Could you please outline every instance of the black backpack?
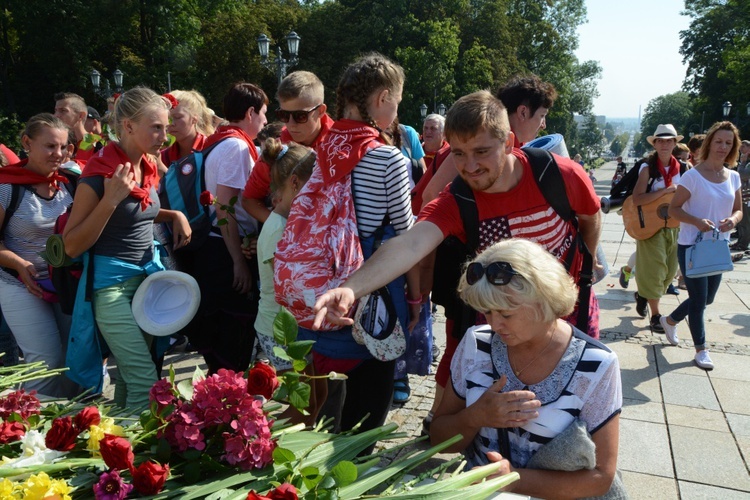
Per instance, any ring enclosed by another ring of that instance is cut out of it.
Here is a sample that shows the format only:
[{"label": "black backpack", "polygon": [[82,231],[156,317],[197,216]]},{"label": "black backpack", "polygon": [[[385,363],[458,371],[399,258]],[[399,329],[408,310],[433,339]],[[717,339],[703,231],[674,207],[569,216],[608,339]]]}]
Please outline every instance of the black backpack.
[{"label": "black backpack", "polygon": [[[633,166],[610,190],[610,199],[614,205],[614,200],[620,200],[624,201],[627,197],[631,196],[638,180],[641,165],[647,162],[649,158],[642,158],[644,159],[637,160]],[[680,175],[684,174],[688,167],[686,163],[678,159],[680,166]],[[656,177],[651,176],[647,188],[647,192],[650,192],[652,186],[656,179]]]},{"label": "black backpack", "polygon": [[[460,176],[456,176],[449,189],[457,203],[467,239],[466,244],[454,237],[447,238],[437,249],[433,277],[432,300],[445,308],[446,317],[454,321],[454,328],[451,334],[456,338],[461,338],[469,327],[476,325],[476,312],[458,298],[457,289],[464,263],[475,257],[479,246],[479,216],[473,192]],[[576,231],[575,250],[568,253],[565,263],[566,270],[570,268],[578,251],[584,258],[577,285],[579,289],[578,304],[578,314],[575,326],[584,332],[588,331],[589,302],[593,280],[593,256],[584,243],[578,227],[577,219],[570,206],[561,172],[553,156],[547,150],[535,148],[523,148],[529,160],[535,181],[546,201],[564,221],[571,221]]]},{"label": "black backpack", "polygon": [[159,194],[162,209],[181,211],[187,218],[192,230],[191,242],[178,251],[193,250],[201,247],[212,230],[215,214],[211,214],[208,207],[200,204],[200,195],[206,190],[205,173],[205,161],[208,154],[223,141],[219,141],[200,151],[194,151],[186,156],[172,163],[163,177],[160,185]]}]

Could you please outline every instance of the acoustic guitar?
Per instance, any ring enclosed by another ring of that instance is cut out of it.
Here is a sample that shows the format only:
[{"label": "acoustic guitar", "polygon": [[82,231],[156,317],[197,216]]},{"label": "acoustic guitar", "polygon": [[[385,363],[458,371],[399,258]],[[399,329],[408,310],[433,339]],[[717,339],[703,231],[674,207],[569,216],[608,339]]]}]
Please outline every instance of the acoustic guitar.
[{"label": "acoustic guitar", "polygon": [[622,215],[626,231],[633,238],[637,240],[644,240],[649,238],[658,232],[661,228],[674,228],[679,227],[679,221],[668,215],[668,207],[675,193],[669,193],[647,204],[637,205],[633,204],[633,196],[629,196],[622,205]]}]

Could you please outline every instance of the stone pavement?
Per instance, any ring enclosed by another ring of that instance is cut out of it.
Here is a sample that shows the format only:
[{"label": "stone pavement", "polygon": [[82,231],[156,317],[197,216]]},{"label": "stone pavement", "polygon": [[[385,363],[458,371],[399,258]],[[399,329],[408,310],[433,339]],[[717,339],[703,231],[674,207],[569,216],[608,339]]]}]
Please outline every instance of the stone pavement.
[{"label": "stone pavement", "polygon": [[[633,293],[636,288],[634,281],[626,291],[618,285],[618,271],[635,249],[635,243],[624,231],[621,217],[615,213],[604,215],[602,243],[610,268],[609,276],[595,286],[601,309],[600,325],[603,341],[618,354],[621,367],[624,403],[621,418],[619,465],[631,499],[687,500],[710,499],[750,499],[750,322],[750,256],[735,264],[735,270],[725,275],[715,303],[708,307],[706,314],[707,338],[716,369],[707,373],[693,365],[694,352],[686,322],[680,324],[678,331],[681,341],[677,347],[670,346],[663,335],[651,334],[647,321],[636,314]],[[408,403],[389,412],[389,421],[398,423],[402,432],[411,437],[419,436],[423,419],[431,405],[435,378],[411,376],[412,397]],[[200,358],[192,353],[168,356],[165,367],[173,362],[179,377],[189,377]],[[598,194],[607,195],[615,164],[611,162],[596,170]],[[669,313],[688,293],[683,290],[679,296],[666,295],[662,302],[663,312]],[[439,314],[434,325],[436,343],[443,348],[445,341],[444,321]],[[383,448],[390,447],[404,440],[382,443]],[[444,457],[438,456],[432,462],[439,462]],[[427,448],[426,442],[417,447]]]}]

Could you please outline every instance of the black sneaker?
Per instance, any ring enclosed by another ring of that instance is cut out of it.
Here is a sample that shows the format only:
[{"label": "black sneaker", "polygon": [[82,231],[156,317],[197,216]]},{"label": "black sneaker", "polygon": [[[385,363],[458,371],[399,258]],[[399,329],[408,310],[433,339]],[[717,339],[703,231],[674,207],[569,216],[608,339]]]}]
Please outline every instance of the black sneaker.
[{"label": "black sneaker", "polygon": [[645,318],[647,315],[648,300],[644,298],[639,295],[638,292],[635,292],[634,295],[636,302],[636,311],[641,317]]},{"label": "black sneaker", "polygon": [[667,289],[666,293],[669,294],[676,295],[680,295],[680,291],[672,284],[670,283]]},{"label": "black sneaker", "polygon": [[650,324],[651,331],[654,333],[663,334],[666,332],[660,322],[661,314],[656,314],[651,317]]}]

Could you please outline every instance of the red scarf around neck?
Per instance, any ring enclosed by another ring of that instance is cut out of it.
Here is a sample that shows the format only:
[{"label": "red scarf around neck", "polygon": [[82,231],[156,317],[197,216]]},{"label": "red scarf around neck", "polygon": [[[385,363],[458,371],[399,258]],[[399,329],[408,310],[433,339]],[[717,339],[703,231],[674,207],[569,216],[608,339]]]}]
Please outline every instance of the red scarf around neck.
[{"label": "red scarf around neck", "polygon": [[9,184],[28,185],[48,183],[56,189],[60,189],[59,182],[68,183],[68,178],[61,174],[56,170],[49,176],[45,176],[25,168],[28,162],[28,158],[17,163],[0,168],[0,184]]},{"label": "red scarf around neck", "polygon": [[[87,163],[81,175],[81,178],[97,176],[102,176],[106,178],[111,178],[119,164],[132,163],[130,159],[117,142],[111,142],[106,146],[99,150]],[[140,201],[142,210],[145,210],[152,202],[150,195],[151,188],[158,184],[158,174],[155,162],[152,162],[146,154],[141,157],[141,168],[143,179],[141,186],[136,185],[130,192],[130,196]],[[131,172],[134,170],[131,165]]]},{"label": "red scarf around neck", "polygon": [[679,173],[680,169],[680,165],[678,160],[672,155],[670,158],[669,164],[667,168],[662,164],[661,160],[657,156],[657,165],[660,175],[664,179],[665,187],[670,187],[672,183],[673,178]]},{"label": "red scarf around neck", "polygon": [[218,127],[214,133],[206,139],[203,148],[207,148],[229,137],[233,137],[243,140],[248,146],[250,155],[254,163],[260,158],[256,147],[253,141],[246,132],[236,125],[223,125]]},{"label": "red scarf around neck", "polygon": [[364,122],[347,119],[335,121],[324,141],[316,147],[317,161],[326,185],[339,180],[352,171],[369,149],[382,144],[379,131]]},{"label": "red scarf around neck", "polygon": [[[161,151],[161,161],[168,167],[172,163],[182,158],[179,151],[179,144],[176,142],[168,148]],[[192,145],[191,149],[188,155],[194,151],[201,151],[205,146],[206,136],[200,133],[197,133]]]}]

